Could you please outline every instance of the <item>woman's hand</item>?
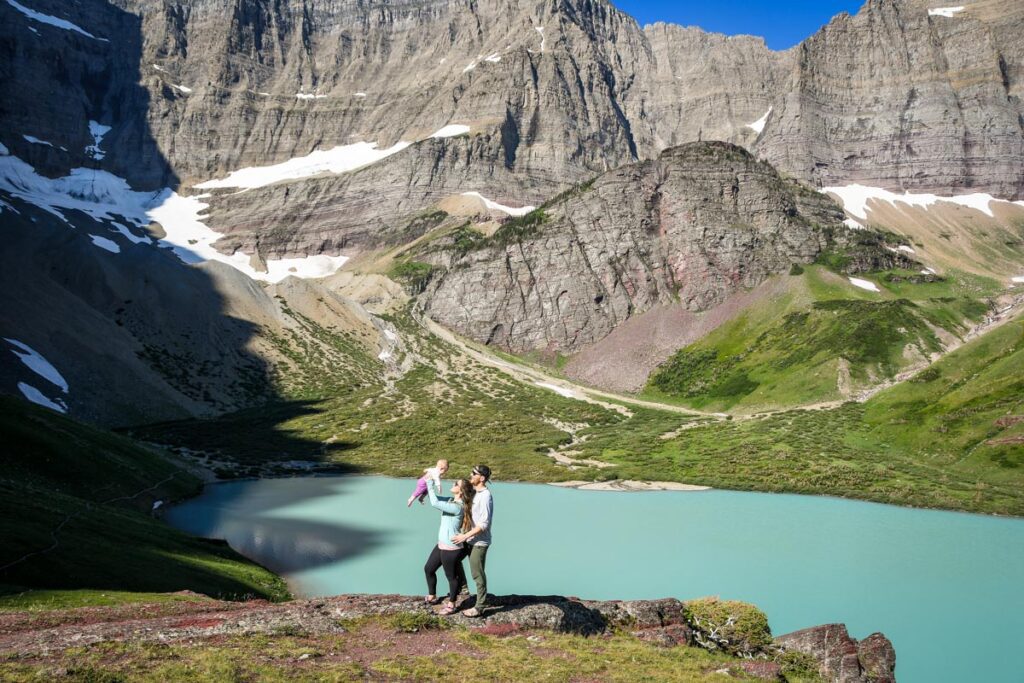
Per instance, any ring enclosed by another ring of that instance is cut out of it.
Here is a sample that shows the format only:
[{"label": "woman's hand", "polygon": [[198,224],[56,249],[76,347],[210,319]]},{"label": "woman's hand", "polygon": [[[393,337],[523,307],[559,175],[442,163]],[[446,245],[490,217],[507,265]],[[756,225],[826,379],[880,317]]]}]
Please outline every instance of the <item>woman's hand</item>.
[{"label": "woman's hand", "polygon": [[456,543],[462,543],[471,536],[468,534],[464,533],[462,534],[458,534],[452,537],[451,538],[451,542]]}]

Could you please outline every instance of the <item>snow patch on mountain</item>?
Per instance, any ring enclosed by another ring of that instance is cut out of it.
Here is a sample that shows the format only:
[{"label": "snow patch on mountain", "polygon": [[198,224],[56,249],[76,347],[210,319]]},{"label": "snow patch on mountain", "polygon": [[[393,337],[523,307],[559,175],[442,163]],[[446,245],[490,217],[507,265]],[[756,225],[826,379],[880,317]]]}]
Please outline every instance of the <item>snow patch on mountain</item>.
[{"label": "snow patch on mountain", "polygon": [[471,126],[459,124],[450,124],[443,127],[428,137],[433,138],[443,138],[456,136],[469,133]]},{"label": "snow patch on mountain", "polygon": [[875,283],[862,279],[852,277],[848,277],[850,283],[859,288],[874,292],[880,292],[880,290]]},{"label": "snow patch on mountain", "polygon": [[41,406],[51,409],[63,414],[67,414],[67,407],[64,401],[60,399],[52,400],[47,397],[39,390],[33,386],[23,382],[18,382],[17,387],[26,399]]},{"label": "snow patch on mountain", "polygon": [[86,154],[97,160],[102,160],[106,153],[100,149],[103,138],[112,128],[94,121],[89,121],[89,129],[94,141],[92,145],[85,147]]},{"label": "snow patch on mountain", "polygon": [[3,339],[16,348],[11,350],[22,362],[22,363],[35,373],[61,389],[63,393],[67,394],[69,390],[68,383],[54,366],[42,355],[26,344],[18,340],[10,338]]},{"label": "snow patch on mountain", "polygon": [[505,213],[509,215],[518,217],[523,216],[533,211],[536,207],[532,206],[518,207],[511,207],[497,203],[485,197],[477,192],[464,192],[462,196],[471,196],[481,200],[489,210],[497,210]]},{"label": "snow patch on mountain", "polygon": [[249,167],[233,171],[226,178],[210,180],[194,186],[200,189],[231,188],[253,189],[286,180],[293,180],[323,173],[342,173],[360,168],[376,162],[400,151],[413,143],[401,141],[391,147],[383,150],[377,148],[377,144],[364,142],[338,146],[328,150],[315,151],[306,156],[293,158],[281,163],[262,167]]},{"label": "snow patch on mountain", "polygon": [[750,128],[759,134],[762,133],[769,117],[772,112],[773,108],[770,106],[766,113],[759,119],[751,124],[747,124],[747,127]]},{"label": "snow patch on mountain", "polygon": [[[250,262],[250,256],[239,251],[227,256],[212,246],[223,235],[206,226],[200,215],[209,206],[201,201],[202,196],[184,197],[168,188],[154,192],[132,191],[126,180],[105,171],[80,168],[72,170],[68,176],[52,179],[37,174],[34,168],[19,158],[0,154],[0,189],[53,215],[71,226],[66,214],[70,211],[79,211],[123,234],[130,232],[123,222],[142,230],[154,221],[162,226],[166,236],[158,242],[158,246],[170,249],[183,262],[191,264],[214,260],[228,264],[254,279],[277,282],[289,276],[304,278],[322,277],[336,272],[348,258],[344,256],[319,255],[265,260],[268,272],[257,272]],[[93,244],[109,250],[120,249],[116,243],[100,236],[90,234]],[[131,241],[142,243],[150,240],[133,236]]]},{"label": "snow patch on mountain", "polygon": [[963,6],[957,6],[953,7],[949,7],[930,9],[928,11],[928,16],[938,16],[948,18],[952,18],[957,14],[963,11],[966,8]]},{"label": "snow patch on mountain", "polygon": [[945,197],[927,193],[907,193],[899,194],[884,189],[856,184],[821,188],[821,192],[834,194],[839,197],[847,213],[863,220],[867,220],[867,205],[870,200],[883,201],[894,205],[898,202],[912,206],[927,207],[939,202],[953,203],[980,211],[991,217],[995,217],[990,204],[996,202],[1024,206],[1024,201],[1012,202],[995,198],[991,194],[977,193]]},{"label": "snow patch on mountain", "polygon": [[30,19],[34,21],[52,26],[64,30],[76,32],[89,38],[105,42],[109,42],[107,39],[98,37],[88,32],[71,22],[60,18],[33,10],[20,4],[14,0],[6,0],[9,5]]},{"label": "snow patch on mountain", "polygon": [[115,254],[120,253],[120,246],[115,242],[107,238],[89,233],[89,236],[95,246]]}]

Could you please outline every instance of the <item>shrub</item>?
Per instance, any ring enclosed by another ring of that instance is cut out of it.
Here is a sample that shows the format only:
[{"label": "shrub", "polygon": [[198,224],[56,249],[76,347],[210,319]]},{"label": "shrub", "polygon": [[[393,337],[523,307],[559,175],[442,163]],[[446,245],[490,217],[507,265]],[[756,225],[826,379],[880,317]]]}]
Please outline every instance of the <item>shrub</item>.
[{"label": "shrub", "polygon": [[795,651],[788,651],[781,654],[776,660],[781,667],[781,674],[788,683],[822,683],[823,680],[819,672],[819,663],[812,655]]},{"label": "shrub", "polygon": [[747,656],[761,653],[773,642],[766,615],[756,607],[750,604],[737,601],[724,601],[714,597],[688,601],[684,607],[684,617],[694,631],[695,641],[704,648],[712,650],[720,650],[733,655]]},{"label": "shrub", "polygon": [[791,265],[789,275],[794,276],[798,276],[803,274],[804,270],[803,266],[797,263]]},{"label": "shrub", "polygon": [[433,630],[441,630],[449,628],[450,624],[444,620],[435,615],[421,612],[402,612],[391,615],[387,620],[390,626],[397,631],[405,633],[415,633],[420,631]]}]

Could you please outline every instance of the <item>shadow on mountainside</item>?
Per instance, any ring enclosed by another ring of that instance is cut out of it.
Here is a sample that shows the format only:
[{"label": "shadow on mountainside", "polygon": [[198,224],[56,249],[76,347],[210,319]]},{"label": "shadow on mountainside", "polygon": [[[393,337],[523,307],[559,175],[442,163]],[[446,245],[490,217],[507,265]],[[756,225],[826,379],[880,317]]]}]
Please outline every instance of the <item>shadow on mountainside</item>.
[{"label": "shadow on mountainside", "polygon": [[[154,75],[143,62],[142,18],[102,0],[70,4],[54,0],[36,0],[31,11],[73,23],[77,30],[34,18],[9,3],[0,3],[0,137],[10,169],[23,162],[35,169],[0,186],[0,217],[5,246],[0,252],[0,391],[22,400],[30,394],[67,408],[66,439],[14,439],[10,421],[0,422],[3,449],[18,448],[18,462],[28,467],[3,473],[0,492],[5,544],[0,559],[0,582],[10,588],[119,589],[137,591],[193,590],[221,595],[283,596],[281,581],[217,543],[190,538],[138,512],[154,503],[152,493],[115,499],[107,494],[111,468],[80,469],[55,467],[54,452],[110,455],[110,435],[79,423],[107,428],[218,415],[257,405],[271,405],[281,420],[313,410],[307,403],[284,403],[273,382],[274,368],[252,348],[260,325],[229,314],[270,300],[262,289],[221,264],[186,265],[111,208],[124,193],[114,175],[125,179],[135,193],[179,189],[180,183],[149,129],[150,91],[141,84]],[[281,429],[254,430],[239,422],[236,434],[215,426],[219,439],[289,460],[318,460],[349,445],[312,443]],[[186,473],[143,468],[131,478],[134,493],[144,494],[148,486],[173,498],[194,492],[200,482]],[[95,180],[63,189],[94,215],[63,205],[58,212],[25,183],[53,189],[52,181],[77,175]],[[15,353],[11,338],[39,353],[60,376],[61,382]],[[123,457],[160,460],[144,449],[126,449]],[[90,122],[110,127],[99,143],[90,134]],[[179,97],[164,84],[160,96]],[[187,485],[167,486],[175,476]],[[112,219],[96,215],[99,204]],[[171,44],[164,51],[185,49]]]},{"label": "shadow on mountainside", "polygon": [[[277,400],[262,406],[206,419],[196,419],[159,423],[134,428],[129,432],[137,438],[193,451],[190,455],[208,461],[208,466],[226,476],[253,476],[276,473],[274,467],[293,472],[307,467],[342,474],[358,473],[361,469],[353,465],[336,462],[331,456],[357,447],[358,443],[343,441],[324,442],[305,438],[286,426],[293,419],[322,413],[319,400]],[[223,455],[230,460],[219,460]]]}]

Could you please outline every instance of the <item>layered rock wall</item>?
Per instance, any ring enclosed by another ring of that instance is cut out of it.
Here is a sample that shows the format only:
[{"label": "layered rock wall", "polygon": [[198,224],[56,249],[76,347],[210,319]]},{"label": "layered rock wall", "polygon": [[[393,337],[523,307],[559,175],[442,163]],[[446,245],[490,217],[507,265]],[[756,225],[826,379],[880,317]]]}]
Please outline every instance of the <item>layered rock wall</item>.
[{"label": "layered rock wall", "polygon": [[427,293],[426,312],[437,321],[476,339],[517,351],[539,348],[571,352],[600,339],[625,320],[659,304],[678,304],[689,310],[705,310],[733,292],[759,284],[771,274],[788,270],[793,263],[809,263],[826,247],[828,230],[841,230],[842,212],[830,200],[778,175],[769,165],[757,161],[742,148],[722,143],[693,143],[664,152],[657,160],[619,168],[534,214],[536,228],[513,240],[501,240],[501,232],[471,252],[455,258]]}]

